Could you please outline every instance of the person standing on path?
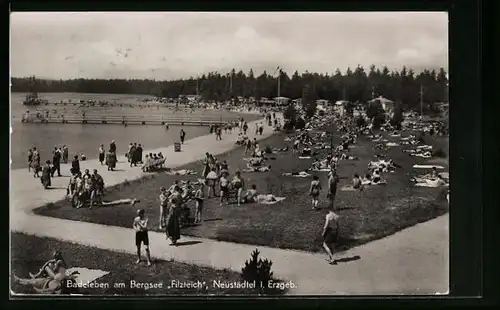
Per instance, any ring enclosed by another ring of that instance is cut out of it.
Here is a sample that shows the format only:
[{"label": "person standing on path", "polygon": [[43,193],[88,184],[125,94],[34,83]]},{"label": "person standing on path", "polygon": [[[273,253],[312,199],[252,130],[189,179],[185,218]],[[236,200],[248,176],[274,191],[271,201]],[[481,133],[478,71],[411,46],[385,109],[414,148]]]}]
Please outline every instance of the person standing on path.
[{"label": "person standing on path", "polygon": [[112,152],[116,154],[117,147],[115,141],[116,140],[112,140],[110,144],[109,151],[110,152]]},{"label": "person standing on path", "polygon": [[62,155],[62,159],[65,164],[69,163],[68,162],[69,156],[69,150],[67,146],[68,145],[63,145],[62,151],[63,151]]},{"label": "person standing on path", "polygon": [[143,148],[141,144],[139,144],[136,150],[137,156],[137,162],[141,164],[143,164]]},{"label": "person standing on path", "polygon": [[33,152],[31,148],[28,151],[28,172],[32,171],[31,170],[33,159]]},{"label": "person standing on path", "polygon": [[62,158],[61,152],[56,146],[53,153],[53,168],[51,172],[51,176],[53,177],[55,172],[57,171],[58,175],[58,177],[61,177],[60,166],[61,156]]},{"label": "person standing on path", "polygon": [[99,163],[100,161],[101,165],[104,165],[105,157],[106,153],[105,155],[105,150],[103,144],[101,144],[99,148]]},{"label": "person standing on path", "polygon": [[219,125],[216,129],[216,141],[218,140],[222,140],[222,127],[220,126]]},{"label": "person standing on path", "polygon": [[245,136],[247,134],[248,126],[247,122],[244,122],[243,127],[243,132]]},{"label": "person standing on path", "polygon": [[335,213],[334,213],[333,209],[329,208],[329,210],[325,218],[325,222],[322,235],[323,237],[323,246],[329,257],[328,257],[327,261],[331,264],[337,264],[333,254],[335,250],[335,246],[337,242],[339,233],[339,216]]},{"label": "person standing on path", "polygon": [[318,209],[319,201],[319,197],[321,189],[321,184],[317,175],[315,175],[314,177],[313,175],[313,180],[311,182],[309,194],[312,198],[312,210],[316,210]]},{"label": "person standing on path", "polygon": [[264,126],[262,122],[260,123],[259,124],[259,128],[258,126],[259,134],[259,135],[263,135]]},{"label": "person standing on path", "polygon": [[116,168],[117,158],[116,154],[110,147],[110,149],[107,155],[106,163],[108,167],[108,171],[114,171],[114,168]]},{"label": "person standing on path", "polygon": [[33,155],[32,166],[34,174],[34,178],[38,178],[39,177],[39,173],[41,169],[40,158],[40,154],[35,146],[34,148],[33,146]]},{"label": "person standing on path", "polygon": [[182,199],[179,186],[175,184],[173,192],[170,198],[170,206],[168,214],[167,219],[166,235],[171,241],[170,245],[175,246],[180,238],[180,214],[182,206]]},{"label": "person standing on path", "polygon": [[80,169],[80,165],[78,157],[78,155],[75,155],[73,160],[71,164],[72,166],[72,168],[71,169],[76,172],[80,172],[81,171]]},{"label": "person standing on path", "polygon": [[133,225],[134,230],[136,231],[135,236],[135,241],[137,249],[137,256],[138,258],[135,264],[139,264],[141,261],[141,244],[143,244],[147,255],[147,265],[151,267],[151,262],[149,246],[149,240],[147,224],[148,226],[148,220],[145,216],[145,212],[142,208],[137,211],[137,217],[134,218]]},{"label": "person standing on path", "polygon": [[181,128],[180,135],[181,144],[184,144],[186,134],[184,130],[182,129]]},{"label": "person standing on path", "polygon": [[162,186],[160,189],[159,201],[160,199],[160,212],[159,225],[159,229],[162,230],[166,227],[166,219],[168,212],[168,197],[166,189]]},{"label": "person standing on path", "polygon": [[42,170],[41,182],[44,188],[45,189],[47,189],[50,185],[51,187],[51,177],[52,169],[50,165],[51,161],[47,160],[45,165]]},{"label": "person standing on path", "polygon": [[339,181],[338,174],[337,176],[336,171],[333,171],[329,173],[328,186],[328,190],[327,197],[329,200],[329,207],[333,210],[335,210],[334,203],[335,198]]}]

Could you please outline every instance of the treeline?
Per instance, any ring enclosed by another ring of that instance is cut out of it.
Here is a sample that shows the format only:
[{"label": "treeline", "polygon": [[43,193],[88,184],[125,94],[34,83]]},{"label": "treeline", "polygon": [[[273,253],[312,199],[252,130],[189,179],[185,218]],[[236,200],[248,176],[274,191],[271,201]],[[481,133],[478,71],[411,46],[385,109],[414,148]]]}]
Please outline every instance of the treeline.
[{"label": "treeline", "polygon": [[[412,108],[419,105],[421,89],[424,102],[447,102],[447,75],[445,69],[435,70],[425,70],[417,74],[411,69],[404,67],[398,71],[391,71],[387,67],[377,68],[373,65],[367,70],[360,66],[354,69],[348,68],[344,75],[337,69],[334,74],[325,74],[305,72],[300,74],[296,71],[290,76],[285,72],[279,71],[274,74],[264,72],[256,77],[252,69],[246,74],[241,70],[237,72],[233,69],[231,73],[225,74],[214,72],[195,78],[166,81],[144,80],[134,79],[130,80],[118,79],[107,80],[97,79],[47,80],[36,80],[36,90],[40,92],[74,92],[97,93],[147,94],[151,95],[175,98],[181,95],[192,95],[199,93],[204,100],[224,101],[236,97],[241,96],[246,98],[253,97],[258,100],[263,97],[273,98],[278,96],[278,75],[280,75],[280,95],[291,99],[302,98],[305,88],[312,99],[324,99],[332,101],[343,100],[365,102],[375,97],[382,96],[401,103],[407,107]],[[31,87],[29,78],[12,78],[12,92],[28,92]]]}]

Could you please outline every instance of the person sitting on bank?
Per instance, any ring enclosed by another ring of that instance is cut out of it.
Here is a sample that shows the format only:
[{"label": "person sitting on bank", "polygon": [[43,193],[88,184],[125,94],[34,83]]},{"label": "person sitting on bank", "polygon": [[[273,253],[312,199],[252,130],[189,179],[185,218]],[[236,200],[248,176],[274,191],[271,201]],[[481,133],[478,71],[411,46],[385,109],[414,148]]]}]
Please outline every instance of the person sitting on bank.
[{"label": "person sitting on bank", "polygon": [[253,203],[257,202],[257,196],[258,196],[255,184],[252,184],[250,189],[247,189],[245,195],[243,195],[241,203]]},{"label": "person sitting on bank", "polygon": [[310,147],[309,146],[305,146],[302,151],[300,155],[302,157],[308,157],[312,155],[312,151]]},{"label": "person sitting on bank", "polygon": [[352,186],[355,190],[356,189],[362,190],[363,188],[362,181],[360,177],[357,173],[355,173],[352,180]]},{"label": "person sitting on bank", "polygon": [[44,278],[48,276],[53,276],[57,273],[59,272],[60,268],[67,268],[67,265],[63,257],[61,252],[56,250],[53,254],[51,259],[44,263],[37,273],[34,274],[30,273],[29,274],[31,278]]}]

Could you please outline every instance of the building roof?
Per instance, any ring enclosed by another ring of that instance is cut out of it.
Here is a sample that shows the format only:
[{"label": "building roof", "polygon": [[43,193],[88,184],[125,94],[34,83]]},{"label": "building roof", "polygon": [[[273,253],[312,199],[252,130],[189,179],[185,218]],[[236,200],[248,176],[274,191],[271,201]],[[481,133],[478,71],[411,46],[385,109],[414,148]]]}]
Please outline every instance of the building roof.
[{"label": "building roof", "polygon": [[373,99],[367,102],[369,102],[369,103],[377,101],[379,101],[384,104],[387,103],[393,103],[395,102],[381,96],[378,97]]}]

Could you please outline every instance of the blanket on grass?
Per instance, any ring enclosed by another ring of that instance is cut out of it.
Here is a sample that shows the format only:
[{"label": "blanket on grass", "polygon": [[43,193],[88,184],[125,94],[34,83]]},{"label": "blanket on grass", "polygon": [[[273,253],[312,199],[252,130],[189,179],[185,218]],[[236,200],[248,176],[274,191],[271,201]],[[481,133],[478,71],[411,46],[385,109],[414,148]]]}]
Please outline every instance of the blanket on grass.
[{"label": "blanket on grass", "polygon": [[285,200],[286,197],[274,197],[275,200],[273,201],[263,201],[259,202],[259,204],[270,205],[275,204],[284,200]]},{"label": "blanket on grass", "polygon": [[74,267],[67,269],[66,272],[69,275],[73,273],[73,272],[77,272],[79,273],[76,278],[77,281],[80,281],[84,283],[94,281],[110,273],[111,272],[95,269],[90,269],[83,267]]}]

